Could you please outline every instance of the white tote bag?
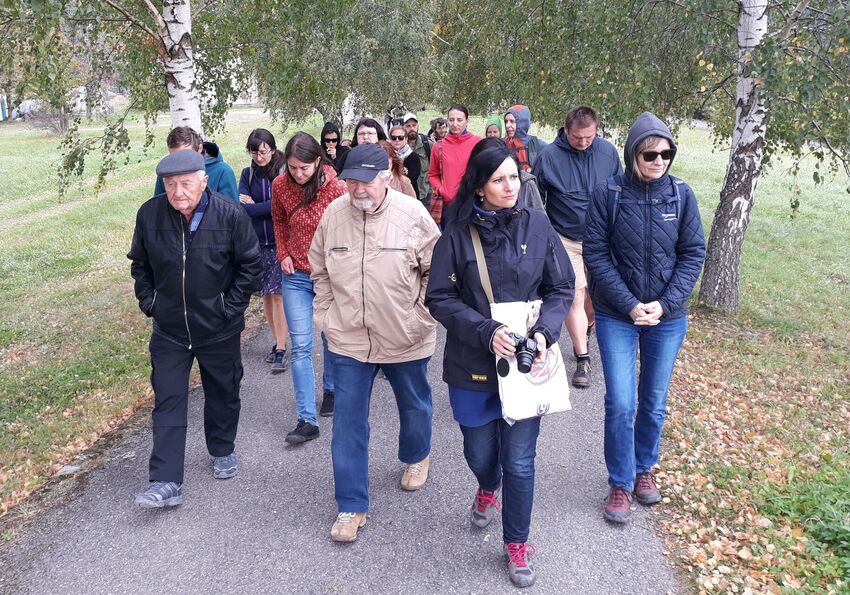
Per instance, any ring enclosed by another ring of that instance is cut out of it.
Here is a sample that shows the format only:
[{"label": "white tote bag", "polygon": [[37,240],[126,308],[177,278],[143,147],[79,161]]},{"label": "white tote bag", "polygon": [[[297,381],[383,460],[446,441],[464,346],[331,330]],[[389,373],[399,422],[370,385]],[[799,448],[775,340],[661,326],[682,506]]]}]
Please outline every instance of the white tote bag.
[{"label": "white tote bag", "polygon": [[[518,371],[516,357],[505,359],[495,355],[503,417],[508,423],[559,412],[570,410],[569,383],[560,348],[556,342],[547,349],[546,358],[542,364],[532,364],[530,372],[524,374]],[[508,327],[509,331],[524,337],[538,320],[542,301],[495,303],[478,232],[474,225],[469,225],[479,272],[484,290],[490,304],[492,318]]]}]

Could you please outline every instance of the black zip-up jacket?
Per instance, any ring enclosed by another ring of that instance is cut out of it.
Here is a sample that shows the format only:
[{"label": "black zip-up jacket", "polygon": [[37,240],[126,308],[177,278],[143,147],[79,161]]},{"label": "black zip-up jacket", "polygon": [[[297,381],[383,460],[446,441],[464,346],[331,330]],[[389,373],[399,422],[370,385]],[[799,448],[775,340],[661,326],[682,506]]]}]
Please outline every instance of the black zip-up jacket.
[{"label": "black zip-up jacket", "polygon": [[494,353],[490,350],[493,336],[502,325],[491,318],[490,305],[483,289],[468,225],[475,225],[479,233],[495,300],[500,302],[543,300],[537,324],[527,333],[541,332],[550,345],[557,341],[574,294],[574,274],[563,246],[544,213],[533,209],[516,208],[501,210],[486,218],[474,211],[469,221],[452,223],[435,245],[425,302],[433,317],[447,329],[445,349],[443,379],[449,384],[462,388],[481,391],[498,391]]},{"label": "black zip-up jacket", "polygon": [[244,209],[225,196],[208,190],[210,200],[198,228],[189,244],[189,227],[184,217],[169,204],[165,194],[154,196],[138,209],[134,234],[128,257],[131,261],[131,274],[135,281],[135,292],[141,311],[153,319],[153,332],[190,349],[222,340],[244,330],[244,312],[248,305],[251,293],[260,289],[262,267],[257,236]]}]

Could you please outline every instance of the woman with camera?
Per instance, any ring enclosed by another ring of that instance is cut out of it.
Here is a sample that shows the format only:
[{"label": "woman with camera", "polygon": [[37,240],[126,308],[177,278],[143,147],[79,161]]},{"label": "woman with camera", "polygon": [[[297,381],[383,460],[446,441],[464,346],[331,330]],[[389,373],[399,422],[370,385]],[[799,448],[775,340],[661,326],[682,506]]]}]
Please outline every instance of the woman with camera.
[{"label": "woman with camera", "polygon": [[471,524],[483,528],[489,524],[499,506],[499,491],[502,495],[503,536],[510,580],[517,586],[530,586],[536,578],[529,557],[536,550],[528,542],[534,487],[534,462],[540,421],[539,417],[509,424],[502,416],[494,355],[510,359],[525,338],[511,338],[505,326],[491,318],[490,306],[481,282],[471,234],[472,226],[478,231],[496,302],[542,300],[539,318],[527,336],[537,343],[536,360],[542,361],[546,348],[556,342],[572,299],[574,276],[566,253],[543,212],[517,205],[520,183],[518,165],[511,151],[503,144],[474,153],[459,186],[450,223],[434,249],[426,299],[431,315],[447,329],[443,376],[448,385],[453,414],[464,438],[464,456],[478,483],[471,510]]},{"label": "woman with camera", "polygon": [[[645,111],[631,126],[624,149],[625,173],[614,176],[594,190],[587,214],[583,253],[590,280],[589,288],[596,313],[597,337],[605,380],[604,454],[609,476],[609,493],[602,516],[612,523],[628,522],[632,496],[645,506],[662,500],[651,471],[657,460],[669,384],[677,356],[687,329],[687,300],[698,278],[705,255],[704,236],[695,195],[688,185],[668,174],[677,149],[668,127],[654,115]],[[640,375],[635,379],[639,351]]]}]

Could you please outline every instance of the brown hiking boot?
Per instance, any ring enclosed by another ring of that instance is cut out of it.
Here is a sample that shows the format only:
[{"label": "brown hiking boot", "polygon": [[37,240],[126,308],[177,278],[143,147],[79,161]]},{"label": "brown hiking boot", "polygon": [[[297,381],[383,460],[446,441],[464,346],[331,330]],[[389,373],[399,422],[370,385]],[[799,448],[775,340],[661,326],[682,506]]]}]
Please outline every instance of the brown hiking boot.
[{"label": "brown hiking boot", "polygon": [[340,542],[352,542],[357,539],[358,529],[362,527],[366,524],[366,513],[340,512],[331,529],[331,537],[333,541]]},{"label": "brown hiking boot", "polygon": [[590,384],[590,377],[591,365],[589,359],[579,359],[577,363],[576,369],[571,381],[572,385],[577,388],[587,388]]},{"label": "brown hiking boot", "polygon": [[631,512],[630,508],[632,497],[631,493],[621,488],[615,487],[610,487],[609,493],[603,515],[606,520],[620,524],[628,523]]},{"label": "brown hiking boot", "polygon": [[425,483],[428,477],[429,469],[429,463],[430,457],[427,457],[420,462],[406,465],[401,480],[401,488],[407,491],[415,491],[420,489]]},{"label": "brown hiking boot", "polygon": [[637,474],[635,485],[634,494],[635,499],[640,503],[645,505],[649,505],[657,503],[661,501],[661,497],[660,492],[655,482],[654,477],[650,472],[646,472]]}]

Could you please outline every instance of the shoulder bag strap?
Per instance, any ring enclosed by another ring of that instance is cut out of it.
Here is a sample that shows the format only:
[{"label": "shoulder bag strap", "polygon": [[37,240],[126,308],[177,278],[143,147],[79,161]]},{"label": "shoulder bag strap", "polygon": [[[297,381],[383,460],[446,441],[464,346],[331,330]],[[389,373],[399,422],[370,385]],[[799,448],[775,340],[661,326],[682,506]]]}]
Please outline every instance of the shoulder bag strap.
[{"label": "shoulder bag strap", "polygon": [[480,279],[486,296],[490,304],[495,303],[485,258],[484,259],[483,249],[478,231],[474,224],[470,223],[469,228],[477,263]]}]

